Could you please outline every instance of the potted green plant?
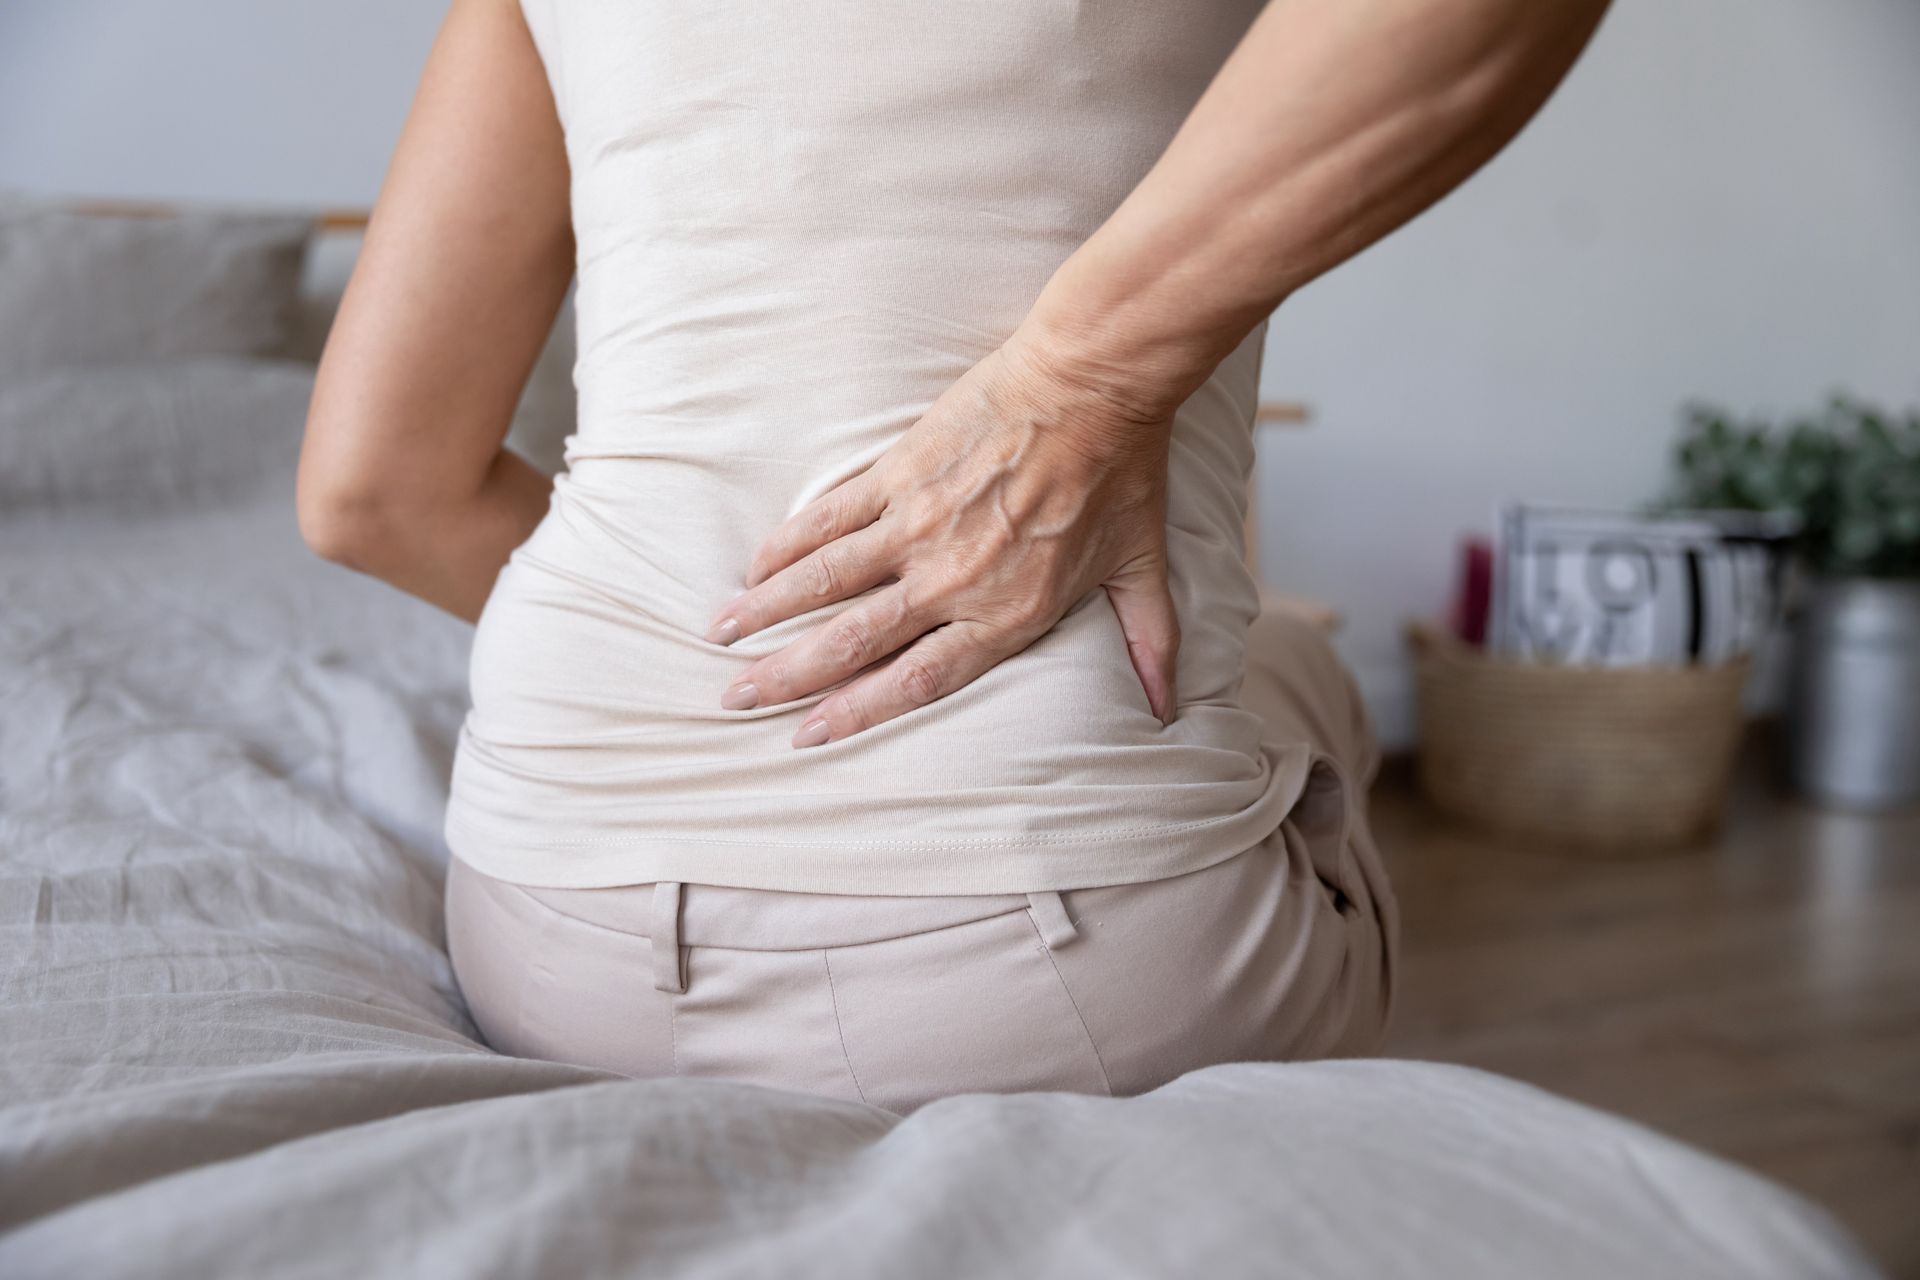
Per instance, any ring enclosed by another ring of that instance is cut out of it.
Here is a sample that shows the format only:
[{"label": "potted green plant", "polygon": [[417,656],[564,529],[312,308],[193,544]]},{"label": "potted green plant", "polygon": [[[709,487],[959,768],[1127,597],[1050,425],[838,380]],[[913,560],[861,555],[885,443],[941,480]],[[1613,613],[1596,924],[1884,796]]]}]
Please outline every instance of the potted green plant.
[{"label": "potted green plant", "polygon": [[1743,422],[1712,406],[1691,407],[1676,453],[1679,504],[1700,509],[1764,511],[1791,515],[1799,527],[1791,545],[1800,573],[1789,614],[1795,637],[1787,711],[1787,770],[1798,788],[1822,803],[1881,810],[1920,800],[1920,411],[1898,416],[1840,396],[1823,411],[1781,423]]}]

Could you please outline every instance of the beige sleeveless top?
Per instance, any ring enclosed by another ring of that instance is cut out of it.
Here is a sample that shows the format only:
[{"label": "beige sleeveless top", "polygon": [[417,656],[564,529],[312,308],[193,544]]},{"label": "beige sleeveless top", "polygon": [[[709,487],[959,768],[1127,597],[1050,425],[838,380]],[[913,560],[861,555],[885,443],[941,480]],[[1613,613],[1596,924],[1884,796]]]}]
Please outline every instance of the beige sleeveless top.
[{"label": "beige sleeveless top", "polygon": [[818,697],[740,712],[720,709],[720,694],[742,669],[848,606],[829,606],[723,648],[701,639],[712,614],[739,590],[753,550],[782,520],[880,455],[952,382],[1011,334],[1054,269],[1099,226],[1155,161],[1259,8],[1259,0],[836,0],[811,5],[712,0],[523,0],[565,130],[576,232],[579,418],[548,514],[504,570],[480,620],[445,832],[454,852],[485,873],[534,886],[585,887],[667,880],[796,891],[894,895],[1027,892],[1158,879],[1220,862],[1271,834],[1301,791],[1309,749],[1271,740],[1238,698],[1256,591],[1241,554],[1261,333],[1256,332],[1182,408],[1173,431],[1169,533],[1174,594],[1183,627],[1177,719],[1166,727],[1150,712],[1104,589],[1089,593],[1047,636],[954,695],[849,739],[798,751],[788,741]]}]

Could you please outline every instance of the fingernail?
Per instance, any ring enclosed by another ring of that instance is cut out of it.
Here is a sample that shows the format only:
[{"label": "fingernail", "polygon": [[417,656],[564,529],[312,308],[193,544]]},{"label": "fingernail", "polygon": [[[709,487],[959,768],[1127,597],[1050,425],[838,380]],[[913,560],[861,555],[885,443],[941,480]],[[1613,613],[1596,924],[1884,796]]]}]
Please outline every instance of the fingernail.
[{"label": "fingernail", "polygon": [[742,681],[729,687],[724,693],[721,702],[722,708],[732,710],[743,710],[755,707],[759,701],[759,691],[754,683]]},{"label": "fingernail", "polygon": [[728,646],[740,639],[741,629],[738,619],[727,617],[718,621],[710,628],[705,637],[707,641],[724,646]]},{"label": "fingernail", "polygon": [[824,718],[814,718],[804,724],[794,738],[792,745],[797,748],[811,747],[823,744],[829,740],[832,732],[828,723]]}]

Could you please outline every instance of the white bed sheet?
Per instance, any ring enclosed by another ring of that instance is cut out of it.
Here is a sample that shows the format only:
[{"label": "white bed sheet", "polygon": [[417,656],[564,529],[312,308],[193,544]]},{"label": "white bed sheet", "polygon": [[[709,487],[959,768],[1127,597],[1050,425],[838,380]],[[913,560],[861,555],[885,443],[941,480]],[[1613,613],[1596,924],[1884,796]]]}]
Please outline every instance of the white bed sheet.
[{"label": "white bed sheet", "polygon": [[789,1276],[1844,1277],[1875,1272],[1828,1215],[1767,1182],[1631,1124],[1474,1070],[1406,1061],[1227,1066],[1199,1072],[1138,1100],[1039,1095],[952,1098],[903,1120],[875,1109],[720,1082],[640,1081],[495,1055],[478,1042],[450,975],[439,924],[444,781],[464,696],[465,628],[394,592],[313,560],[298,542],[285,478],[230,508],[135,520],[96,516],[0,520],[0,1275],[32,1276]]}]

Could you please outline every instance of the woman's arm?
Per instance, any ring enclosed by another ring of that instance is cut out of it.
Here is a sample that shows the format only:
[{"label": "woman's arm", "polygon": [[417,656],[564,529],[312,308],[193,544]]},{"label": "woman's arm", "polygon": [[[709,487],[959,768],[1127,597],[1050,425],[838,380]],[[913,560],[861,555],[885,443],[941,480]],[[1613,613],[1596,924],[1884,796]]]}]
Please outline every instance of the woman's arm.
[{"label": "woman's arm", "polygon": [[1018,332],[951,389],[874,465],[798,513],[765,542],[748,573],[749,590],[720,610],[709,637],[722,643],[897,578],[897,582],[748,668],[722,698],[730,707],[794,699],[827,687],[892,654],[897,657],[824,698],[794,739],[798,747],[844,737],[954,691],[1043,634],[1089,589],[1106,587],[1152,710],[1166,720],[1178,709],[1173,677],[1179,627],[1167,586],[1165,531],[1167,460],[1173,412],[1288,294],[1393,230],[1451,190],[1510,140],[1562,79],[1596,26],[1606,0],[1271,0],[1157,164],[1103,227],[1058,269]]},{"label": "woman's arm", "polygon": [[515,0],[455,0],[433,49],[320,365],[299,472],[298,509],[302,534],[317,553],[395,584],[467,620],[476,620],[500,569],[545,513],[550,480],[502,445],[515,408],[565,295],[574,261],[563,136],[541,62]]},{"label": "woman's arm", "polygon": [[1436,202],[1499,151],[1542,106],[1586,43],[1605,8],[1605,0],[1275,0],[1256,22],[1153,169],[1102,228],[1055,273],[1027,322],[1037,347],[1060,371],[1114,396],[1145,417],[1172,411],[1289,294],[1382,238]]}]

